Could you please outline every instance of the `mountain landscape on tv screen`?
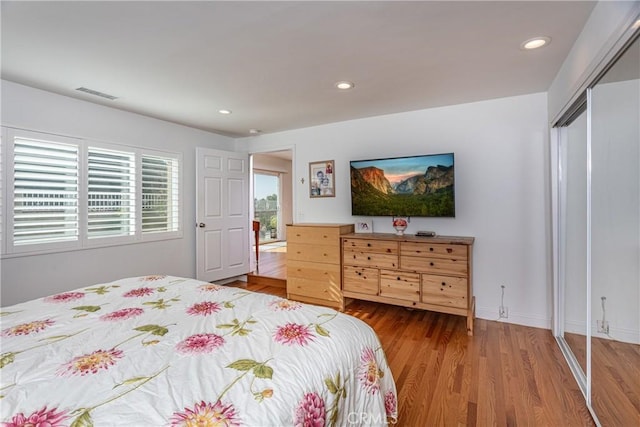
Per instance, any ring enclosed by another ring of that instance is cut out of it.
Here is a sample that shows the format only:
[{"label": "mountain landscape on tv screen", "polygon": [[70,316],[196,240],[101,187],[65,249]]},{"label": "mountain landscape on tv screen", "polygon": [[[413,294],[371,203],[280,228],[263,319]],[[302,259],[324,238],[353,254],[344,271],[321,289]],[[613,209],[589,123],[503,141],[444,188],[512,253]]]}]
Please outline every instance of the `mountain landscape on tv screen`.
[{"label": "mountain landscape on tv screen", "polygon": [[390,183],[385,174],[384,170],[374,166],[359,168],[351,167],[352,215],[377,216],[416,216],[439,217],[455,217],[454,180],[454,166],[439,166],[429,166],[424,173],[413,175],[394,184]]}]

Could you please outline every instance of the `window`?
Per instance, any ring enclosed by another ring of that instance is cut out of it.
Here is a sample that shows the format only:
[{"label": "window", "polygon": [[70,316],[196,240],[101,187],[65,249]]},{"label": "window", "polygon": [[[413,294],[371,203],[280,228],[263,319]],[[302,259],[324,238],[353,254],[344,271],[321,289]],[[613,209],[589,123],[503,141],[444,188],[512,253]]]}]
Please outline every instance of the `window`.
[{"label": "window", "polygon": [[135,157],[134,153],[107,150],[90,147],[88,153],[88,239],[112,236],[124,236],[133,235],[135,231]]},{"label": "window", "polygon": [[142,233],[150,233],[172,231],[176,231],[180,228],[178,222],[179,216],[179,171],[178,160],[174,158],[146,155],[142,155]]},{"label": "window", "polygon": [[9,142],[0,172],[4,174],[2,182],[8,183],[6,190],[7,204],[3,207],[7,221],[0,222],[2,234],[8,236],[7,245],[2,247],[3,254],[27,254],[79,249],[90,247],[181,237],[180,177],[181,155],[164,152],[138,149],[130,147],[90,143],[84,140],[13,129],[3,128],[3,136]]},{"label": "window", "polygon": [[78,240],[78,198],[79,184],[78,167],[79,157],[77,145],[65,144],[22,137],[16,137],[14,141],[13,159],[14,180],[13,191],[13,229],[12,233],[14,246],[70,241]]}]

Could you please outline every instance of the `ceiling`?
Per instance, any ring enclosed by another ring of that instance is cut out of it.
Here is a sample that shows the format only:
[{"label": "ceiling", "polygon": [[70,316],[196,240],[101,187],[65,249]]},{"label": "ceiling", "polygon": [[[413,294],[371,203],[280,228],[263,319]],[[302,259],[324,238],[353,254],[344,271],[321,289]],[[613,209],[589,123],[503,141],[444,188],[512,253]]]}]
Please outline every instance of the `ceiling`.
[{"label": "ceiling", "polygon": [[[212,1],[128,2],[110,1],[30,2],[1,1],[1,78],[64,95],[234,137],[248,136],[251,128],[269,133],[367,117],[546,91],[590,14],[595,2],[569,1],[445,1],[384,1],[216,2]],[[550,45],[530,52],[520,49],[521,42],[541,34],[552,38]],[[76,91],[81,86],[118,97],[114,101]],[[355,89],[340,92],[333,84],[341,79],[355,82]],[[228,116],[218,113],[219,109],[233,110]]]}]

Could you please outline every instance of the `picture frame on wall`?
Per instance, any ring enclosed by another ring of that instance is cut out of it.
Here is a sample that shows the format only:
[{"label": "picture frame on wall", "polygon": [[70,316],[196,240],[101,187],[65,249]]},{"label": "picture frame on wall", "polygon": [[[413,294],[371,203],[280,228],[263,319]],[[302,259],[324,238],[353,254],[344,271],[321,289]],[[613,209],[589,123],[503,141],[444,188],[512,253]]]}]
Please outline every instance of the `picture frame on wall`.
[{"label": "picture frame on wall", "polygon": [[309,162],[309,175],[310,197],[312,198],[327,197],[335,197],[335,180],[334,171],[335,167],[334,160],[324,160],[326,161]]}]

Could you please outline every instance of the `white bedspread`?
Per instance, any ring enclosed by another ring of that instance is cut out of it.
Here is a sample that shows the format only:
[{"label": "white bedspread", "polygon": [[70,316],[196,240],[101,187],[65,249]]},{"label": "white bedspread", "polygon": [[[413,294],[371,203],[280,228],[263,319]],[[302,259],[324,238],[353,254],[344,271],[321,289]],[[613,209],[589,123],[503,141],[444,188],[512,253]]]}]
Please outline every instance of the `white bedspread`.
[{"label": "white bedspread", "polygon": [[120,280],[3,308],[1,313],[0,408],[4,425],[13,426],[50,422],[42,425],[109,426],[221,425],[226,426],[330,426],[383,425],[396,417],[396,388],[378,338],[370,327],[358,319],[326,308],[303,304],[268,295],[176,277],[149,276]]}]

